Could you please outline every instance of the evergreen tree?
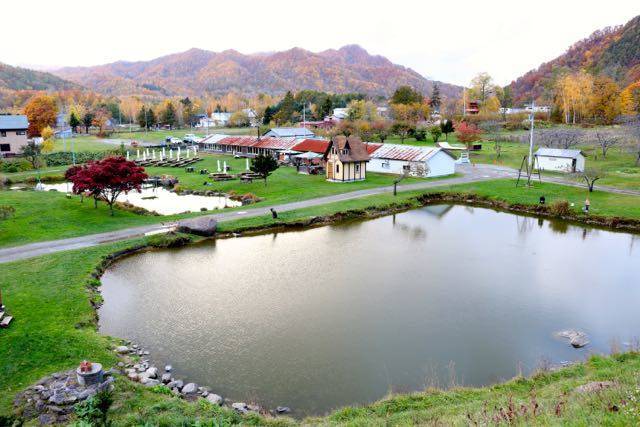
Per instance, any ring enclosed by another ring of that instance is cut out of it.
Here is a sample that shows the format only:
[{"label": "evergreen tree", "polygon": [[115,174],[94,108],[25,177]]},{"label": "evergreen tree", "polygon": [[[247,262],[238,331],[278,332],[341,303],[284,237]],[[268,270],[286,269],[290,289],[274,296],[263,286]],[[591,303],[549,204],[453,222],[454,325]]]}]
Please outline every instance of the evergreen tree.
[{"label": "evergreen tree", "polygon": [[263,155],[261,154],[256,157],[252,159],[250,169],[253,172],[261,175],[264,180],[266,187],[268,176],[279,167],[278,163],[276,159],[269,155]]},{"label": "evergreen tree", "polygon": [[72,111],[70,114],[69,120],[69,124],[72,129],[73,133],[77,133],[77,128],[81,123],[80,119],[78,117],[75,112],[76,111]]},{"label": "evergreen tree", "polygon": [[175,108],[172,102],[168,101],[165,105],[165,107],[161,114],[160,121],[162,124],[169,125],[170,128],[173,128],[177,123],[177,116]]},{"label": "evergreen tree", "polygon": [[321,120],[325,117],[332,114],[333,110],[333,102],[330,96],[327,96],[322,103],[320,109],[320,115],[319,119]]},{"label": "evergreen tree", "polygon": [[141,127],[139,128],[147,128],[148,126],[148,115],[146,107],[143,105],[139,111],[136,118],[139,126]]},{"label": "evergreen tree", "polygon": [[275,107],[269,106],[267,106],[264,113],[263,124],[268,125],[274,118],[274,116],[277,111],[276,111]]},{"label": "evergreen tree", "polygon": [[391,98],[390,103],[395,104],[405,104],[422,103],[424,97],[420,93],[416,91],[411,87],[406,85],[398,87]]},{"label": "evergreen tree", "polygon": [[89,129],[93,122],[94,116],[95,115],[91,112],[86,112],[83,117],[82,120],[85,130],[86,133],[89,133]]},{"label": "evergreen tree", "polygon": [[434,83],[431,98],[430,104],[432,108],[436,111],[440,111],[439,110],[441,103],[441,98],[439,86],[437,83]]},{"label": "evergreen tree", "polygon": [[295,101],[292,93],[289,90],[280,104],[278,113],[275,116],[276,121],[279,123],[291,122],[295,111]]},{"label": "evergreen tree", "polygon": [[443,119],[445,120],[441,121],[440,126],[442,131],[445,135],[445,140],[448,140],[448,134],[454,132],[455,129],[452,121],[448,119]]}]

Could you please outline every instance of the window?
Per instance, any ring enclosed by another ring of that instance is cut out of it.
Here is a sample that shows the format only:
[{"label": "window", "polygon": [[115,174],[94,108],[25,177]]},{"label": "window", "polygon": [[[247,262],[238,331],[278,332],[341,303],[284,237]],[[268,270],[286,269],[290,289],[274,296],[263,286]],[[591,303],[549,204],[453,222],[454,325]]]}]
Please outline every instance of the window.
[{"label": "window", "polygon": [[336,173],[339,173],[339,164],[336,164]]},{"label": "window", "polygon": [[389,169],[390,167],[390,163],[387,159],[386,161],[383,161],[381,165],[383,167],[381,168]]},{"label": "window", "polygon": [[7,135],[6,131],[0,131],[0,137],[6,137]]},{"label": "window", "polygon": [[25,131],[18,131],[17,130],[16,135],[25,135]]},{"label": "window", "polygon": [[403,171],[410,171],[411,168],[410,165],[406,164],[408,165],[403,165]]},{"label": "window", "polygon": [[355,172],[358,173],[360,172],[360,164],[355,164]]},{"label": "window", "polygon": [[0,144],[0,152],[9,152],[10,150],[10,144]]}]

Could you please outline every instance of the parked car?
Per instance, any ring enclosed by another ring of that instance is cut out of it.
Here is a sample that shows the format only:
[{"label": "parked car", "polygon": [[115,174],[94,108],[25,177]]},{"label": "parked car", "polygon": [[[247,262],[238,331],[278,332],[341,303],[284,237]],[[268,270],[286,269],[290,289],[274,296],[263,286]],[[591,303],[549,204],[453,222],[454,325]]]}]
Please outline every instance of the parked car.
[{"label": "parked car", "polygon": [[186,143],[197,143],[200,138],[199,138],[194,134],[187,134],[183,137],[183,141]]},{"label": "parked car", "polygon": [[169,137],[165,140],[169,143],[172,144],[182,144],[183,142],[183,140],[179,138],[173,137]]}]

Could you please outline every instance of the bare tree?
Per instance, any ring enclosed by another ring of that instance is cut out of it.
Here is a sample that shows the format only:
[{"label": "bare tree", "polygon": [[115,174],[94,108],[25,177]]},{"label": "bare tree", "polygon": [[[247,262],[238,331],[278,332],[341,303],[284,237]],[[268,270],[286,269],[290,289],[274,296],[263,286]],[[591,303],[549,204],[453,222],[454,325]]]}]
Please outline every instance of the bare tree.
[{"label": "bare tree", "polygon": [[598,180],[603,178],[605,174],[603,170],[598,168],[591,167],[587,167],[582,173],[582,177],[585,181],[588,187],[589,192],[593,192],[595,182]]},{"label": "bare tree", "polygon": [[603,159],[606,158],[607,151],[613,146],[617,145],[620,141],[620,138],[616,135],[609,133],[600,132],[596,132],[596,138],[601,150]]},{"label": "bare tree", "polygon": [[568,149],[582,142],[583,138],[583,131],[576,129],[556,128],[554,129],[548,129],[540,130],[537,134],[537,141],[545,147],[555,147],[564,149]]},{"label": "bare tree", "polygon": [[480,123],[478,128],[482,129],[485,134],[494,144],[494,150],[496,153],[496,159],[499,159],[502,151],[502,144],[503,140],[500,132],[503,128],[501,123],[497,121],[493,120],[488,120]]}]

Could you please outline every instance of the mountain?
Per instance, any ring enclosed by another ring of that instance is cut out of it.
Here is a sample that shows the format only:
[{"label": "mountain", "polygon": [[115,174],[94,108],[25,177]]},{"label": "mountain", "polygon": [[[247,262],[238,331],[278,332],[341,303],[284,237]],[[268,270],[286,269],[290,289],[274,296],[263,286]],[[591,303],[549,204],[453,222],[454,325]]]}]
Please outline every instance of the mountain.
[{"label": "mountain", "polygon": [[80,85],[63,79],[47,72],[36,71],[24,68],[11,66],[6,64],[0,63],[0,88],[11,91],[20,90],[49,90],[53,91],[79,89]]},{"label": "mountain", "polygon": [[513,97],[516,104],[535,98],[550,99],[555,78],[562,73],[583,70],[595,74],[604,74],[613,78],[623,87],[640,80],[640,16],[636,16],[625,25],[616,27],[610,27],[594,32],[591,36],[576,43],[572,46],[562,55],[548,62],[541,65],[538,69],[530,71],[510,84]]},{"label": "mountain", "polygon": [[[299,48],[295,48],[285,51],[246,55],[234,50],[215,52],[198,49],[193,49],[147,61],[133,62],[121,61],[100,66],[63,68],[53,72],[58,76],[108,95],[128,95],[132,94],[198,96],[205,94],[221,95],[234,91],[248,96],[260,93],[281,94],[289,90],[295,91],[309,89],[338,93],[361,92],[373,95],[389,96],[399,85],[409,85],[429,95],[434,82],[425,78],[413,70],[394,64],[385,57],[372,55],[358,45],[349,45],[336,50],[331,49],[316,53]],[[461,91],[461,87],[439,82],[442,96],[457,96]]]}]

